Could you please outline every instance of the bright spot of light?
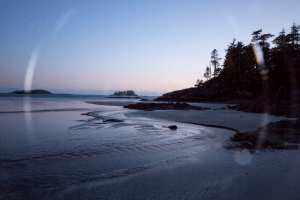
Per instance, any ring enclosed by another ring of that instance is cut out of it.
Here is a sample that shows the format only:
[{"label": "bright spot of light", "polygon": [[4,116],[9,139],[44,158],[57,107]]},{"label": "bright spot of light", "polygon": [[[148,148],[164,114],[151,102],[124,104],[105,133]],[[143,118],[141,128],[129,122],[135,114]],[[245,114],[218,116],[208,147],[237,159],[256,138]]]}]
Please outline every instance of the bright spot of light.
[{"label": "bright spot of light", "polygon": [[24,97],[24,104],[23,108],[25,112],[24,114],[25,122],[27,130],[27,132],[31,135],[33,132],[33,126],[31,112],[31,99],[28,95],[28,97]]},{"label": "bright spot of light", "polygon": [[[24,90],[27,91],[33,90],[32,89],[33,78],[35,70],[40,50],[40,46],[38,45],[37,45],[32,52],[28,63],[27,70],[25,76]],[[28,134],[29,133],[33,138],[33,125],[31,113],[31,98],[27,95],[24,100],[24,103],[23,108],[25,112],[24,116],[25,118],[25,122]],[[62,28],[70,19],[75,13],[76,11],[77,10],[73,9],[66,12],[66,13],[61,16],[54,30],[54,36],[57,36],[59,32]]]},{"label": "bright spot of light", "polygon": [[[262,49],[260,45],[256,40],[254,37],[251,41],[252,43],[253,50],[255,54],[256,60],[257,61],[260,72],[260,74],[262,77],[262,78],[264,85],[264,90],[266,93],[267,87],[267,81],[269,77],[268,76],[268,70],[266,66],[265,67],[264,56]],[[259,133],[256,149],[260,149],[262,145],[264,142],[266,135],[266,127],[263,127]],[[263,116],[261,126],[262,126],[266,125],[269,121],[269,117],[267,113],[264,113]],[[265,107],[265,112],[267,112],[267,107]]]},{"label": "bright spot of light", "polygon": [[32,84],[34,72],[36,64],[38,58],[39,50],[40,52],[39,47],[36,47],[33,51],[29,60],[28,67],[27,65],[27,70],[25,76],[24,90],[31,90],[32,88]]},{"label": "bright spot of light", "polygon": [[[33,51],[29,60],[26,73],[25,76],[24,90],[29,91],[27,90],[32,90],[33,75],[34,75],[35,68],[37,61],[40,49],[39,47],[36,47]],[[24,99],[24,103],[23,105],[25,113],[24,114],[25,122],[27,130],[28,133],[32,140],[33,128],[33,126],[31,112],[31,103],[30,99],[32,98],[26,96]]]},{"label": "bright spot of light", "polygon": [[254,42],[252,43],[252,47],[254,51],[257,63],[261,66],[264,65],[264,55],[262,50],[260,46],[255,39],[251,39],[253,40],[250,42]]},{"label": "bright spot of light", "polygon": [[236,151],[235,150],[234,157],[235,161],[239,164],[244,166],[250,164],[252,160],[252,156],[249,151],[250,150],[244,149],[240,149]]},{"label": "bright spot of light", "polygon": [[267,113],[264,113],[263,116],[261,126],[262,127],[259,133],[259,135],[257,143],[256,149],[260,149],[263,144],[264,141],[266,136],[266,127],[265,125],[269,123],[269,117]]}]

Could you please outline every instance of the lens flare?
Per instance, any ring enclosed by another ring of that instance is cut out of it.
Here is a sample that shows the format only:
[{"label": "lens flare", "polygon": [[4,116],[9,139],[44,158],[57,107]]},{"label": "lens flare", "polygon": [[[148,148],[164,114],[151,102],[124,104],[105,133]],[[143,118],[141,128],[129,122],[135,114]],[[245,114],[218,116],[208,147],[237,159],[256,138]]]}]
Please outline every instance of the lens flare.
[{"label": "lens flare", "polygon": [[263,66],[264,64],[264,55],[262,50],[260,46],[255,39],[252,39],[252,47],[254,51],[256,59],[257,62],[259,66]]},{"label": "lens flare", "polygon": [[27,95],[24,99],[24,111],[25,111],[24,115],[25,121],[27,131],[31,136],[33,133],[33,126],[31,112],[31,98],[28,96]]},{"label": "lens flare", "polygon": [[[29,91],[32,90],[32,86],[34,74],[38,58],[40,51],[40,45],[37,45],[33,50],[30,57],[28,64],[27,69],[25,76],[24,89],[25,91]],[[27,131],[31,136],[33,133],[33,125],[31,113],[31,98],[30,96],[26,96],[25,95],[23,108],[25,112],[24,116],[25,118],[25,122],[27,130]],[[77,10],[73,9],[66,12],[61,16],[56,25],[56,26],[53,31],[53,35],[56,37],[65,24],[69,21],[76,11]]]},{"label": "lens flare", "polygon": [[57,36],[58,35],[60,31],[63,27],[72,17],[76,12],[76,9],[72,9],[68,11],[63,14],[58,21],[54,30],[54,36]]},{"label": "lens flare", "polygon": [[[254,37],[251,42],[253,50],[254,51],[260,74],[262,76],[263,84],[263,90],[266,96],[267,93],[268,87],[266,80],[267,81],[268,79],[268,71],[265,64],[264,58],[264,54],[260,45],[256,40]],[[269,121],[269,117],[267,113],[267,108],[265,105],[264,109],[265,113],[263,115],[261,123],[262,128],[259,134],[256,149],[260,149],[266,136],[266,128],[264,127]]]},{"label": "lens flare", "polygon": [[265,125],[269,122],[269,118],[268,114],[265,113],[263,116],[261,126],[262,127],[259,133],[258,137],[257,146],[254,148],[259,149],[260,149],[263,143],[266,136],[266,129]]},{"label": "lens flare", "polygon": [[[25,91],[29,91],[32,90],[32,85],[35,68],[37,61],[40,49],[39,47],[36,47],[33,51],[29,60],[25,77],[24,89]],[[25,112],[24,115],[27,131],[31,136],[33,133],[33,128],[31,112],[31,104],[30,99],[32,99],[28,96],[27,95],[24,99],[24,103],[23,107]]]},{"label": "lens flare", "polygon": [[33,77],[37,61],[40,49],[39,47],[36,47],[33,51],[29,60],[25,77],[24,90],[31,90],[32,88]]},{"label": "lens flare", "polygon": [[246,149],[243,149],[235,151],[234,156],[235,161],[239,164],[244,166],[250,164],[252,161],[252,156],[249,151],[249,150]]}]

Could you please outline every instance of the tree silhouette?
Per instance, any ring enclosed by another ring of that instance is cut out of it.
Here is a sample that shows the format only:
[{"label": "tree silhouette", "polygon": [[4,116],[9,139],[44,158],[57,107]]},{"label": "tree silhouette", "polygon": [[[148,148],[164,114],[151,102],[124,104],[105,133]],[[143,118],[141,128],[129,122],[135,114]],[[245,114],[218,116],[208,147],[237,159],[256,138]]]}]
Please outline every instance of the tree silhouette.
[{"label": "tree silhouette", "polygon": [[225,85],[229,91],[240,91],[240,93],[250,93],[254,95],[259,95],[268,93],[274,95],[278,95],[283,92],[284,94],[281,98],[291,99],[296,90],[300,90],[300,32],[299,34],[300,26],[293,23],[289,33],[286,33],[284,28],[272,42],[275,46],[271,48],[268,40],[274,36],[270,33],[264,34],[261,29],[254,31],[251,35],[253,37],[250,44],[246,45],[241,41],[236,42],[235,38],[227,47],[222,70],[219,68],[220,64],[219,61],[221,60],[216,49],[211,52],[211,63],[213,67],[213,77],[211,78],[211,68],[207,66],[204,74],[207,84],[217,83],[220,85]]},{"label": "tree silhouette", "polygon": [[204,76],[208,81],[211,77],[211,67],[207,66],[206,69],[205,74],[204,72]]},{"label": "tree silhouette", "polygon": [[294,47],[299,47],[298,44],[299,46],[300,36],[299,31],[300,27],[299,25],[297,26],[294,22],[291,28],[291,33],[287,35],[287,38],[289,42]]},{"label": "tree silhouette", "polygon": [[220,66],[219,61],[220,60],[222,59],[217,56],[219,56],[217,51],[215,48],[211,53],[211,60],[212,58],[211,62],[214,68],[214,72],[213,75],[216,76],[219,74],[220,70],[220,68],[217,68]]},{"label": "tree silhouette", "polygon": [[197,87],[198,87],[202,86],[204,82],[202,81],[204,80],[200,80],[198,79],[195,85]]}]

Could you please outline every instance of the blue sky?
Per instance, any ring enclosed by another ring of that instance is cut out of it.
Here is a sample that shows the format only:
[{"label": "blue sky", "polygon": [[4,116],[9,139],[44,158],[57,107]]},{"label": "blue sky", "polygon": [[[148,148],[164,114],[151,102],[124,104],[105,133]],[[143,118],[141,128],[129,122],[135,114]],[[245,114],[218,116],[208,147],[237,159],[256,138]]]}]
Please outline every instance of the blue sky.
[{"label": "blue sky", "polygon": [[116,90],[133,90],[137,92],[153,92],[162,93],[192,87],[198,79],[204,79],[203,74],[210,60],[210,54],[213,49],[217,49],[220,57],[224,59],[226,46],[235,38],[249,44],[252,32],[262,28],[264,33],[271,33],[277,35],[284,26],[288,32],[293,22],[300,24],[300,0],[264,0],[240,1],[222,0],[214,1],[176,0],[168,1],[158,0],[138,1],[111,0],[107,1],[61,0],[42,1],[28,0],[5,0],[0,2],[1,23],[0,28],[0,93],[2,88],[22,88],[29,85],[33,88],[88,91],[99,90],[105,91]]}]

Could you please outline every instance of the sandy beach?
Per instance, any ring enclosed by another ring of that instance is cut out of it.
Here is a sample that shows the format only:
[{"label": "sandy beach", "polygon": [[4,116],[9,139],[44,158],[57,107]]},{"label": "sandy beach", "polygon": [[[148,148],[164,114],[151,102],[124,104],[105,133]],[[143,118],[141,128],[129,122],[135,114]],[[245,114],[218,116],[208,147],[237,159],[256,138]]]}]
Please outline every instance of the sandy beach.
[{"label": "sandy beach", "polygon": [[[156,119],[160,119],[169,120],[175,122],[181,122],[199,124],[199,125],[218,126],[235,130],[237,130],[240,132],[252,131],[256,130],[260,127],[265,125],[270,122],[274,122],[279,121],[284,119],[288,119],[295,120],[295,118],[286,118],[288,117],[270,115],[257,113],[250,113],[232,110],[224,110],[220,108],[226,108],[227,105],[233,105],[231,104],[202,103],[190,103],[191,105],[212,108],[209,110],[204,110],[200,111],[194,110],[168,110],[158,111],[160,110],[152,111],[137,111],[126,114],[127,117],[142,117]],[[89,103],[99,105],[122,106],[128,105],[137,102],[131,101],[124,101],[120,102],[116,101],[115,102],[109,101],[90,101],[86,103]]]},{"label": "sandy beach", "polygon": [[96,183],[76,190],[61,198],[94,199],[299,199],[300,192],[299,187],[300,170],[299,169],[299,151],[286,151],[260,152],[251,155],[249,152],[229,151],[219,148],[196,154],[179,162],[164,165],[150,170],[114,180],[104,185]]},{"label": "sandy beach", "polygon": [[[192,105],[212,108],[208,110],[178,110],[142,111],[122,108],[121,106],[139,102],[123,100],[90,100],[85,102],[62,99],[54,102],[37,98],[31,101],[32,111],[24,112],[31,115],[35,130],[31,135],[21,130],[20,125],[25,122],[24,113],[17,110],[23,109],[19,105],[22,101],[5,101],[10,107],[2,112],[2,139],[8,142],[1,147],[3,152],[1,178],[0,199],[299,199],[300,154],[298,150],[257,150],[253,154],[247,150],[233,149],[229,150],[223,147],[236,131],[242,132],[255,130],[269,122],[289,118],[221,109],[228,104],[216,104],[194,103]],[[15,121],[19,126],[8,126],[5,130],[5,125]],[[174,131],[166,127],[170,125],[175,125],[179,128]],[[13,133],[17,137],[10,137]]]},{"label": "sandy beach", "polygon": [[[104,184],[102,182],[94,183],[72,191],[62,198],[93,199],[299,199],[300,193],[299,189],[300,168],[298,167],[300,163],[300,153],[296,150],[279,150],[265,151],[257,150],[253,155],[247,150],[227,150],[222,147],[217,147],[200,153],[196,153],[191,155],[186,158],[169,163],[165,163],[155,168],[136,173],[123,177],[112,179]],[[138,117],[171,120],[175,125],[178,121],[183,122],[223,126],[235,129],[241,132],[255,130],[266,123],[288,118],[228,110],[207,110],[205,111],[139,111],[127,113],[126,116],[131,117]],[[223,105],[213,104],[217,107],[222,107]],[[231,134],[228,133],[228,141]],[[235,131],[223,130],[230,132]]]}]

